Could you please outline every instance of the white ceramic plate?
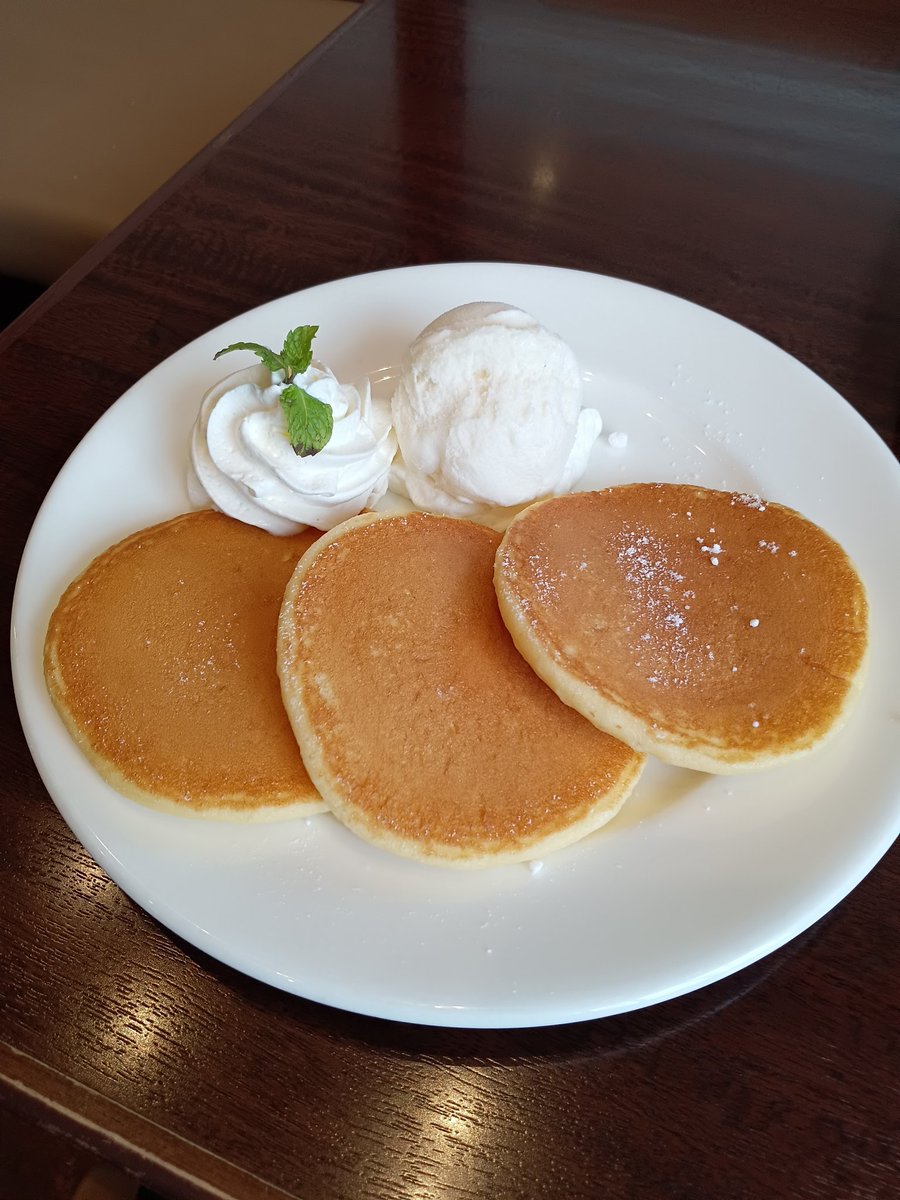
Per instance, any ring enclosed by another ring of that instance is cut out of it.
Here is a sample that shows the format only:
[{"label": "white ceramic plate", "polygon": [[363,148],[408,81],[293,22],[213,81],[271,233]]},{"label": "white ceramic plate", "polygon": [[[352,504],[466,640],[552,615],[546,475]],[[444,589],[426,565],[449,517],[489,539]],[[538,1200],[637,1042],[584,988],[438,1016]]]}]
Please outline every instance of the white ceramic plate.
[{"label": "white ceramic plate", "polygon": [[[526,1026],[573,1021],[631,1010],[701,987],[758,959],[797,935],[848,894],[887,850],[900,829],[900,641],[895,634],[900,592],[896,531],[900,524],[900,470],[886,446],[833,390],[792,358],[739,325],[675,297],[614,279],[530,265],[461,264],[411,268],[337,281],[267,304],[205,335],[157,367],[114,404],[71,455],[38,515],[22,562],[14,604],[12,656],[20,714],[38,769],[67,823],[100,865],[135,901],[187,941],[257,979],[339,1008],[417,1023],[466,1027]],[[188,437],[203,392],[223,373],[212,354],[237,339],[276,343],[292,325],[319,323],[317,354],[348,380],[368,374],[385,388],[411,338],[443,310],[476,299],[499,299],[522,306],[570,341],[584,369],[587,400],[601,410],[608,430],[628,433],[625,450],[598,443],[585,486],[656,479],[757,492],[797,508],[839,538],[856,562],[870,592],[874,651],[869,678],[852,723],[830,746],[804,761],[752,777],[717,778],[652,764],[616,821],[533,871],[524,865],[469,872],[427,867],[372,849],[327,816],[262,827],[210,824],[156,814],[120,797],[101,781],[70,740],[44,692],[40,658],[46,622],[60,592],[95,554],[133,530],[188,509],[184,476]]]}]

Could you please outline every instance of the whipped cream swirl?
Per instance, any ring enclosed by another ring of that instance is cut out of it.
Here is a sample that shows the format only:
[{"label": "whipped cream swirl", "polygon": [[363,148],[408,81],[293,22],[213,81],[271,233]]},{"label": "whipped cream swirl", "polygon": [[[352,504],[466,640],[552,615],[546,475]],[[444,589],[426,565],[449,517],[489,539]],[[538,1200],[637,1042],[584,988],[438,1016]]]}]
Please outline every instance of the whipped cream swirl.
[{"label": "whipped cream swirl", "polygon": [[389,468],[396,450],[389,402],[373,399],[368,383],[362,389],[339,383],[331,371],[316,362],[292,381],[332,408],[334,419],[333,437],[317,455],[297,456],[289,442],[279,394],[285,384],[259,364],[221,380],[204,396],[192,436],[188,490],[194,505],[212,504],[227,515],[279,535],[290,535],[310,526],[326,531],[377,501],[387,489]]}]

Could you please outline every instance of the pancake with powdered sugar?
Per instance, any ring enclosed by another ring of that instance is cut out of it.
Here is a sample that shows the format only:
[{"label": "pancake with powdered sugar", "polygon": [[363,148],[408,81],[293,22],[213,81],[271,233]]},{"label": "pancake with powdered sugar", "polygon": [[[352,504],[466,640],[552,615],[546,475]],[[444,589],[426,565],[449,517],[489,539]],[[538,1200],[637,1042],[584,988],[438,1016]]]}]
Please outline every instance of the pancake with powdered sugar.
[{"label": "pancake with powdered sugar", "polygon": [[672,484],[637,484],[558,497],[532,505],[511,523],[496,557],[495,585],[503,618],[524,658],[561,698],[603,730],[670,763],[715,773],[732,773],[769,767],[813,749],[843,725],[861,683],[866,658],[868,609],[863,583],[842,547],[823,530],[793,510],[754,496]]}]

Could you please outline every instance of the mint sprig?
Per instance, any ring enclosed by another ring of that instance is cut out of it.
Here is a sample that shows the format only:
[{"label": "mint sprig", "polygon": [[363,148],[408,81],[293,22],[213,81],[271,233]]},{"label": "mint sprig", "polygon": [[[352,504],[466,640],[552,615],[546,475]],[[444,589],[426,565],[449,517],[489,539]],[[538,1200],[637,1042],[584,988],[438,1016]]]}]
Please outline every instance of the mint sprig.
[{"label": "mint sprig", "polygon": [[301,374],[306,371],[312,360],[312,342],[318,330],[318,326],[302,326],[289,331],[285,338],[281,356],[286,372],[285,379],[289,384],[294,374]]},{"label": "mint sprig", "polygon": [[295,328],[286,334],[281,352],[277,353],[260,344],[252,342],[237,342],[217,352],[214,359],[236,350],[247,350],[255,353],[271,372],[282,372],[285,385],[280,392],[280,400],[285,417],[289,441],[295,453],[301,456],[314,455],[324,448],[332,436],[334,422],[332,408],[292,382],[296,374],[304,374],[312,360],[312,343],[319,326],[308,325]]},{"label": "mint sprig", "polygon": [[238,350],[249,350],[256,354],[267,368],[274,373],[285,369],[282,357],[262,345],[252,342],[237,342],[217,352],[214,356],[214,361],[227,353]]},{"label": "mint sprig", "polygon": [[304,457],[314,455],[324,448],[332,436],[334,420],[332,408],[295,384],[291,384],[282,389],[280,399],[285,416],[290,443],[296,454]]}]

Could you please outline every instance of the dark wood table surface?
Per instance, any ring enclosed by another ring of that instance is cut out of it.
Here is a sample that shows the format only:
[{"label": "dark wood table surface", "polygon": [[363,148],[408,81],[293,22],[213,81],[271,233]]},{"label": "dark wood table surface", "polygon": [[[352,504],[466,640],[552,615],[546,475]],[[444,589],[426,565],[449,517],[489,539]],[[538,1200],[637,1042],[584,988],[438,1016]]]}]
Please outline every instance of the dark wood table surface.
[{"label": "dark wood table surface", "polygon": [[[21,551],[41,499],[80,438],[129,385],[186,342],[246,308],[322,281],[387,267],[446,261],[512,260],[587,269],[665,289],[723,313],[774,341],[833,384],[896,451],[900,391],[900,8],[891,2],[721,5],[708,0],[545,0],[373,0],[0,336],[4,601],[8,606]],[[181,942],[126,898],[75,841],[50,801],[29,755],[7,684],[2,735],[1,1104],[80,1138],[173,1197],[594,1197],[683,1200],[900,1196],[900,994],[900,857],[891,851],[849,897],[804,935],[758,964],[700,992],[631,1014],[568,1026],[520,1031],[454,1031],[408,1026],[331,1010],[248,979]],[[535,163],[553,162],[554,186],[535,183]]]}]

